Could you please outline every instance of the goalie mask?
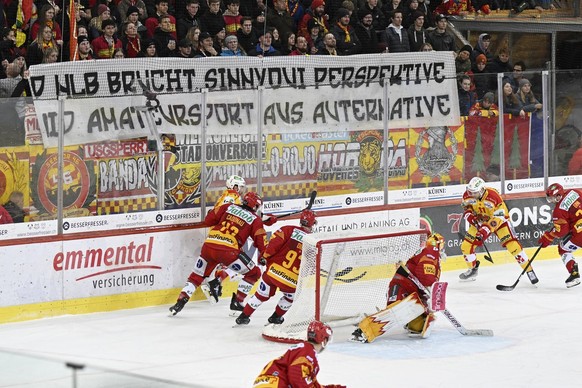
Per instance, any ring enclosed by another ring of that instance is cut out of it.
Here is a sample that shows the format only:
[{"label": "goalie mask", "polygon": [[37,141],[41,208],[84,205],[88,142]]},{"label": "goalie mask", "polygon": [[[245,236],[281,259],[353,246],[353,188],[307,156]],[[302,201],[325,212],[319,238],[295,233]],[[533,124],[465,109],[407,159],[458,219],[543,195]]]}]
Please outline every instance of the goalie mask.
[{"label": "goalie mask", "polygon": [[328,324],[318,321],[312,321],[309,325],[307,331],[307,337],[308,341],[318,344],[322,344],[323,349],[331,339],[333,332],[331,328]]},{"label": "goalie mask", "polygon": [[247,207],[256,212],[259,210],[263,203],[262,199],[256,192],[252,192],[252,191],[245,194],[242,201],[243,205]]},{"label": "goalie mask", "polygon": [[241,177],[237,175],[230,175],[226,182],[226,186],[228,189],[235,190],[239,193],[243,193],[246,186],[246,184],[245,180]]},{"label": "goalie mask", "polygon": [[316,214],[312,210],[306,209],[301,212],[300,220],[300,224],[306,231],[311,232],[312,230],[313,226],[317,225],[317,221]]},{"label": "goalie mask", "polygon": [[477,199],[479,199],[482,197],[485,190],[485,183],[483,179],[478,177],[473,177],[470,181],[466,188],[466,190],[470,197]]},{"label": "goalie mask", "polygon": [[555,183],[554,183],[547,188],[546,193],[546,198],[547,202],[552,203],[557,203],[563,198],[564,192],[563,186],[559,184]]},{"label": "goalie mask", "polygon": [[436,248],[439,252],[441,261],[445,261],[447,256],[446,257],[445,246],[445,242],[444,238],[441,234],[437,233],[433,233],[427,238],[426,245],[428,247],[432,247]]}]

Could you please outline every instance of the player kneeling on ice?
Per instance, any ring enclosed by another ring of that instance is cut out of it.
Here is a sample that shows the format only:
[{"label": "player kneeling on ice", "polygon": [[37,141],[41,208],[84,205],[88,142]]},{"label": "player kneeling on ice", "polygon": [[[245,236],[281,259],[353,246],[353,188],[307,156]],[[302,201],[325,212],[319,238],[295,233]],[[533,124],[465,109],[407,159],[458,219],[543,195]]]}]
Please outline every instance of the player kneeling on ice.
[{"label": "player kneeling on ice", "polygon": [[[476,280],[480,263],[476,258],[475,248],[482,245],[492,232],[498,237],[503,247],[507,249],[524,270],[529,260],[516,236],[509,217],[509,211],[500,194],[493,188],[485,187],[485,182],[480,177],[474,177],[470,181],[463,196],[462,203],[464,210],[464,218],[470,225],[460,247],[469,268],[467,271],[458,276],[463,281]],[[530,270],[526,272],[530,281],[533,285],[539,281],[530,264]]]},{"label": "player kneeling on ice", "polygon": [[188,278],[186,285],[182,290],[175,305],[170,308],[171,314],[175,315],[180,312],[196,290],[209,275],[213,272],[217,265],[221,264],[244,276],[239,283],[237,293],[232,296],[230,309],[234,311],[243,311],[242,303],[261,274],[260,269],[255,264],[242,250],[247,239],[251,238],[260,255],[264,254],[266,243],[266,233],[264,229],[263,222],[257,213],[262,204],[262,199],[256,192],[249,192],[244,195],[242,205],[227,203],[209,212],[205,219],[204,223],[211,227],[207,237],[202,246],[200,255],[196,263],[193,271]]},{"label": "player kneeling on ice", "polygon": [[[388,304],[387,308],[365,318],[359,323],[358,328],[352,334],[352,341],[367,343],[374,341],[377,337],[403,326],[407,329],[410,335],[425,338],[429,336],[432,324],[435,319],[434,314],[427,305],[432,297],[413,282],[412,277],[425,287],[430,288],[435,283],[444,285],[440,293],[433,293],[435,297],[439,294],[442,299],[446,290],[446,283],[438,283],[441,271],[441,264],[446,258],[444,237],[436,232],[428,237],[425,247],[412,257],[405,264],[401,264],[390,282],[388,292]],[[444,309],[444,300],[437,301],[442,304]]]},{"label": "player kneeling on ice", "polygon": [[343,385],[334,384],[328,385],[322,385],[317,380],[317,375],[319,372],[319,366],[317,354],[322,352],[331,340],[333,332],[330,326],[324,323],[317,321],[312,321],[309,325],[307,331],[307,341],[296,344],[291,347],[281,356],[276,359],[269,362],[263,369],[258,377],[254,380],[253,388],[277,388],[300,387],[325,388],[347,388]]},{"label": "player kneeling on ice", "polygon": [[263,302],[269,300],[279,288],[283,294],[276,307],[275,311],[268,319],[268,323],[281,324],[284,320],[283,315],[288,311],[292,304],[296,289],[302,254],[303,239],[306,233],[311,233],[312,229],[317,223],[316,214],[310,210],[302,210],[300,217],[300,226],[283,226],[272,235],[264,254],[259,260],[260,264],[267,266],[256,291],[245,306],[243,311],[236,319],[236,323],[240,325],[249,323],[251,315]]},{"label": "player kneeling on ice", "polygon": [[570,288],[580,284],[580,276],[577,264],[572,253],[582,246],[582,190],[574,189],[565,191],[563,187],[559,184],[551,184],[546,191],[546,198],[549,203],[554,203],[555,205],[552,215],[553,223],[553,228],[542,235],[539,241],[541,247],[546,247],[553,243],[553,239],[563,238],[558,247],[558,251],[570,275],[566,280],[566,286]]}]

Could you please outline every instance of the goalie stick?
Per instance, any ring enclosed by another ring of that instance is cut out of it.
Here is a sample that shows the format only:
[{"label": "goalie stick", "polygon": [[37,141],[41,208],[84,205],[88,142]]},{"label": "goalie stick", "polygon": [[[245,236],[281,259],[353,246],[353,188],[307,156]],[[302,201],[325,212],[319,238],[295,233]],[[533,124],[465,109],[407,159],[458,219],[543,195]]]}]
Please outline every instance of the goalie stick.
[{"label": "goalie stick", "polygon": [[309,200],[308,205],[303,209],[286,214],[277,216],[277,219],[280,219],[292,216],[300,213],[305,210],[310,210],[312,207],[314,203],[315,199],[317,195],[317,191],[315,190],[311,192]]},{"label": "goalie stick", "polygon": [[496,289],[500,291],[512,291],[516,287],[520,280],[523,274],[527,272],[527,270],[531,269],[530,265],[536,257],[540,250],[541,250],[542,246],[540,245],[537,249],[532,257],[527,263],[527,264],[520,274],[517,279],[513,284],[509,286],[503,285],[498,285],[497,284]]},{"label": "goalie stick", "polygon": [[[452,314],[447,308],[440,311],[459,332],[463,335],[468,336],[494,336],[493,331],[489,329],[468,329],[463,326]],[[403,265],[402,264],[398,270],[403,269],[405,273],[400,272],[400,274],[407,277],[423,292],[430,298],[431,296],[430,291],[410,272],[406,266]]]}]

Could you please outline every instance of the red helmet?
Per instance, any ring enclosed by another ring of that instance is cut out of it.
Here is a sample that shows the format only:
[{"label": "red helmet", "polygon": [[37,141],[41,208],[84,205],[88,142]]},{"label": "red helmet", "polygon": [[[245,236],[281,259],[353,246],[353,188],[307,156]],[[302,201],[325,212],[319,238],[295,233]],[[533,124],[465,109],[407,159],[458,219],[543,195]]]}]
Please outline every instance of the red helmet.
[{"label": "red helmet", "polygon": [[250,191],[252,192],[248,192],[244,195],[242,203],[246,206],[256,211],[262,206],[263,202],[261,197],[255,192]]},{"label": "red helmet", "polygon": [[304,227],[310,228],[317,224],[316,214],[312,210],[306,209],[301,212],[300,221],[300,225]]},{"label": "red helmet", "polygon": [[563,198],[564,192],[563,186],[557,183],[554,183],[549,186],[546,191],[546,198],[547,202],[552,203],[557,203]]},{"label": "red helmet", "polygon": [[312,321],[309,325],[307,331],[307,337],[309,341],[319,344],[323,344],[325,346],[332,336],[333,332],[331,328],[328,324],[318,321]]}]

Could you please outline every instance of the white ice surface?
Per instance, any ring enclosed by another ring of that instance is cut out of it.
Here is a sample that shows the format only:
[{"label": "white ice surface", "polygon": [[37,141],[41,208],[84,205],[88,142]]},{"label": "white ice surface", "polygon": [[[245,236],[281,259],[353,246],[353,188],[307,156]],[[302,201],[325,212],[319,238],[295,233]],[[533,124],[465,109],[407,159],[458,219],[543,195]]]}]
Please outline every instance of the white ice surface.
[{"label": "white ice surface", "polygon": [[[339,383],[354,387],[582,387],[582,286],[566,289],[564,281],[568,275],[560,259],[533,263],[540,281],[535,288],[524,275],[514,292],[501,292],[494,289],[497,284],[512,285],[522,269],[515,264],[481,268],[476,282],[462,283],[458,281],[459,271],[444,272],[440,280],[449,282],[447,307],[465,327],[493,329],[495,337],[464,337],[454,329],[444,316],[439,316],[430,339],[410,339],[403,332],[380,338],[370,345],[346,341],[354,327],[336,330],[333,341],[319,357],[321,368],[318,380],[323,384]],[[282,354],[289,345],[268,342],[261,337],[262,327],[273,310],[273,300],[262,306],[253,316],[248,327],[233,327],[235,319],[229,316],[228,300],[223,298],[218,305],[212,306],[205,301],[190,303],[175,317],[168,317],[168,306],[162,306],[113,312],[63,317],[0,325],[0,351],[7,350],[113,369],[205,387],[251,387],[255,377],[268,361]],[[70,387],[70,381],[46,378],[51,373],[32,363],[24,367],[21,363],[0,362],[0,387]],[[98,383],[93,386],[129,386],[119,380],[118,384]]]}]

